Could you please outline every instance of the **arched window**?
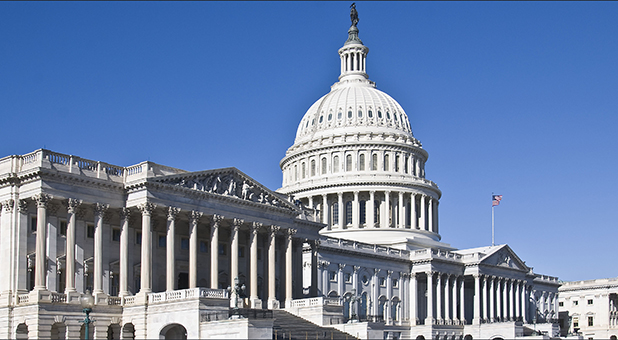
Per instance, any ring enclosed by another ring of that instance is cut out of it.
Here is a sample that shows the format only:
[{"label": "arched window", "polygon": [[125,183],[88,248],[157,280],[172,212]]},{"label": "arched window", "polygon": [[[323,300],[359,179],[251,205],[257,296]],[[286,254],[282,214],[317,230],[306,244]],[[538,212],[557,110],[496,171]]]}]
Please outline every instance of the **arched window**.
[{"label": "arched window", "polygon": [[339,215],[338,206],[338,202],[334,202],[332,205],[332,212],[333,220],[332,224],[335,225],[339,223]]},{"label": "arched window", "polygon": [[362,200],[359,203],[359,208],[360,220],[359,222],[361,225],[366,224],[366,201]]},{"label": "arched window", "polygon": [[348,112],[348,118],[352,118],[353,112],[352,114],[352,109],[350,108]]},{"label": "arched window", "polygon": [[348,154],[347,156],[346,154],[346,171],[352,171],[352,155]]},{"label": "arched window", "polygon": [[316,167],[315,160],[311,160],[311,176],[315,176],[316,174]]},{"label": "arched window", "polygon": [[322,158],[321,163],[322,163],[321,166],[321,170],[322,168],[321,172],[322,174],[326,174],[327,170],[327,163],[326,158]]},{"label": "arched window", "polygon": [[306,167],[304,161],[301,166],[301,177],[303,180],[306,176]]},{"label": "arched window", "polygon": [[384,157],[384,171],[389,171],[389,156],[387,153]]},{"label": "arched window", "polygon": [[295,163],[294,168],[294,180],[297,181],[298,179],[298,167]]},{"label": "arched window", "polygon": [[333,162],[332,167],[333,167],[332,172],[337,173],[339,169],[339,158],[338,156],[334,156],[333,158]]},{"label": "arched window", "polygon": [[359,171],[364,171],[365,169],[365,156],[364,154],[360,154],[359,157]]},{"label": "arched window", "polygon": [[407,175],[409,172],[409,167],[408,163],[409,157],[406,155],[404,158],[404,171]]},{"label": "arched window", "polygon": [[395,172],[399,172],[399,166],[400,156],[398,155],[396,155],[395,158],[394,170]]},{"label": "arched window", "polygon": [[346,204],[345,209],[346,207],[346,225],[351,225],[352,223],[352,201],[347,201]]},{"label": "arched window", "polygon": [[377,171],[378,165],[378,156],[377,154],[373,154],[372,157],[371,166],[371,170],[373,171]]}]

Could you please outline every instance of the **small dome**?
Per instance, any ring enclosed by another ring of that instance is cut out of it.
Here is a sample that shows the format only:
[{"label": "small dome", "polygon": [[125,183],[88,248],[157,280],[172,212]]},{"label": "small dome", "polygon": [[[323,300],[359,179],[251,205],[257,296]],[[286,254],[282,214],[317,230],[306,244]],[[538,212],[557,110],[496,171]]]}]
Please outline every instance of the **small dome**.
[{"label": "small dome", "polygon": [[408,117],[402,107],[389,95],[375,88],[375,84],[369,80],[358,77],[354,79],[346,79],[334,84],[330,92],[319,99],[308,110],[301,121],[296,134],[295,144],[306,142],[311,140],[334,135],[365,133],[369,130],[374,134],[384,133],[404,135],[413,138]]}]

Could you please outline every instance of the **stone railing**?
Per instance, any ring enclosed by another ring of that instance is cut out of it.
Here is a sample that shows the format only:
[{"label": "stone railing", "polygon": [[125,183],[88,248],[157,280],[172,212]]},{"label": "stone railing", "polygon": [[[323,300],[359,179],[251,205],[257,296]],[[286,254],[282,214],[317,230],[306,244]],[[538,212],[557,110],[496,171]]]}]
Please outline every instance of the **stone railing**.
[{"label": "stone railing", "polygon": [[407,259],[410,255],[410,251],[397,249],[393,248],[359,242],[336,238],[330,237],[321,237],[320,242],[321,246],[328,246],[335,247],[341,249],[347,249],[353,251],[370,254],[377,254],[395,258],[403,258]]},{"label": "stone railing", "polygon": [[29,298],[29,294],[21,294],[17,296],[17,304],[24,304],[29,303],[30,299]]},{"label": "stone railing", "polygon": [[292,301],[290,307],[295,308],[315,307],[316,306],[333,305],[338,306],[342,304],[339,298],[319,297],[312,297],[314,298],[296,299]]},{"label": "stone railing", "polygon": [[227,299],[229,298],[227,290],[223,289],[195,288],[191,289],[177,290],[174,291],[157,293],[152,293],[148,295],[148,304],[160,303],[168,301],[173,301],[193,299],[199,298],[216,299]]},{"label": "stone railing", "polygon": [[65,303],[67,302],[67,298],[66,294],[64,294],[52,292],[50,295],[50,299],[52,303]]}]

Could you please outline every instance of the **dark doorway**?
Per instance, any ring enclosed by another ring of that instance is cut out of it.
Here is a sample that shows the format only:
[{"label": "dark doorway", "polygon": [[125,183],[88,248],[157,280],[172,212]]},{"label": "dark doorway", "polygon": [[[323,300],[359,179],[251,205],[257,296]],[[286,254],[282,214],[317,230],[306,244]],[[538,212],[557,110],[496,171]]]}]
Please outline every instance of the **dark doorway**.
[{"label": "dark doorway", "polygon": [[188,273],[179,273],[178,278],[178,283],[177,285],[178,289],[188,289],[189,287],[189,280]]}]

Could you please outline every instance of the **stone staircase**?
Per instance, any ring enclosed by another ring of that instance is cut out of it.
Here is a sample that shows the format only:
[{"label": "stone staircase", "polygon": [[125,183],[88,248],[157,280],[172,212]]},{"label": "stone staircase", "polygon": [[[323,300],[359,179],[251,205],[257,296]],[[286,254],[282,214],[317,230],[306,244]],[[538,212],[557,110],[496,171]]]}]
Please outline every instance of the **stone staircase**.
[{"label": "stone staircase", "polygon": [[347,333],[342,332],[334,328],[320,326],[283,310],[273,310],[273,316],[274,320],[273,325],[273,339],[307,340],[316,339],[351,340],[356,340],[357,338]]}]

